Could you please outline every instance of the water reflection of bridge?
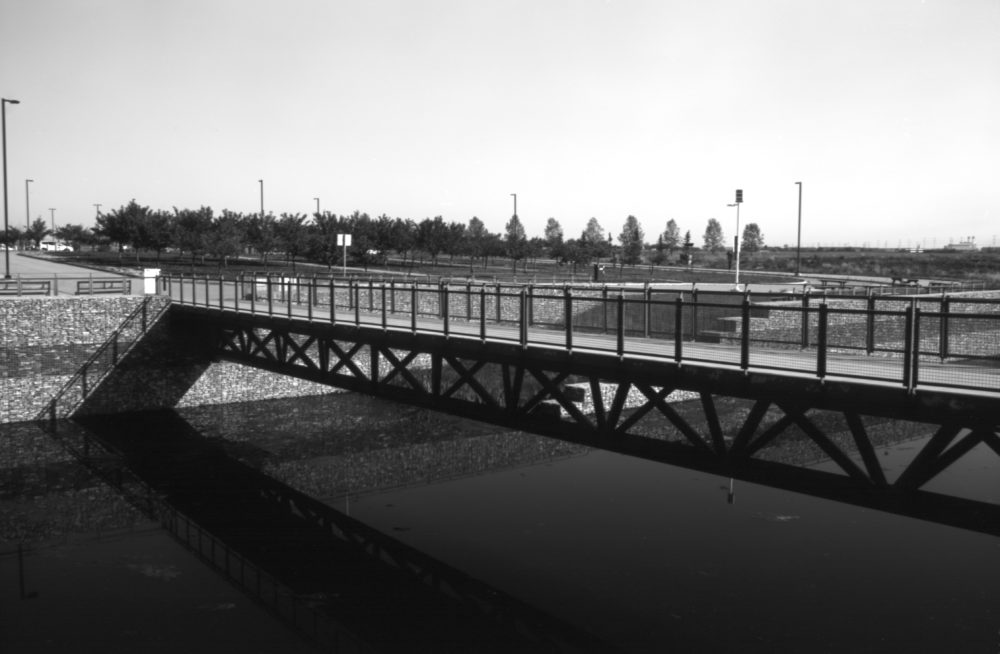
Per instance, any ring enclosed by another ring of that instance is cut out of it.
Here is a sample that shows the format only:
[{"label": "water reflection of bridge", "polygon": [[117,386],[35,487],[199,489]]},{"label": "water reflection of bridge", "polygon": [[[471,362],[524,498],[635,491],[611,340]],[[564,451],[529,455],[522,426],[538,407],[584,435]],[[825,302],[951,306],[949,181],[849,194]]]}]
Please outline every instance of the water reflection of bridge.
[{"label": "water reflection of bridge", "polygon": [[[1000,454],[995,415],[1000,415],[1000,370],[994,364],[1000,352],[1000,304],[976,299],[922,298],[853,298],[850,305],[818,298],[726,296],[693,302],[681,292],[654,298],[648,290],[624,291],[522,288],[491,291],[484,287],[351,284],[259,280],[248,286],[222,280],[162,280],[176,302],[171,316],[176,329],[201,336],[215,356],[360,392],[592,446],[846,502],[997,533],[997,506],[930,493],[920,488],[981,444]],[[897,478],[889,479],[880,464],[870,432],[876,422],[888,419],[924,424],[934,434]],[[819,471],[769,457],[789,434],[798,434],[837,466],[837,472]],[[680,411],[665,398],[678,389],[695,394],[700,415]],[[592,391],[592,413],[578,406],[580,384]],[[727,417],[720,409],[730,397],[742,401],[746,408]],[[831,414],[842,427],[827,427]]]},{"label": "water reflection of bridge", "polygon": [[88,418],[55,423],[53,435],[90,468],[163,526],[188,548],[249,595],[329,651],[427,652],[557,651],[564,652],[615,651],[588,634],[377,531],[324,504],[236,461],[205,439],[173,411]]}]

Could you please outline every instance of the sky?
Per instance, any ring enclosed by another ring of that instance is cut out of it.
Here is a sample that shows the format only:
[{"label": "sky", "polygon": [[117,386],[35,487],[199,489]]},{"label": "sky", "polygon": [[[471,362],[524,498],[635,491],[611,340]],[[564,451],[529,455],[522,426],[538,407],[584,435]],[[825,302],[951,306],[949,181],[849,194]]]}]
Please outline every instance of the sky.
[{"label": "sky", "polygon": [[529,236],[541,236],[548,217],[558,220],[568,238],[578,236],[592,216],[617,238],[628,215],[637,216],[649,243],[673,220],[700,245],[709,218],[720,221],[727,241],[737,234],[734,190],[743,189],[739,228],[756,222],[768,246],[796,245],[800,181],[802,245],[939,246],[973,237],[980,246],[1000,242],[1000,0],[146,0],[0,0],[0,96],[21,102],[5,105],[9,224],[23,228],[27,217],[91,226],[95,215],[135,201],[153,209],[209,207],[246,213],[265,212],[307,214],[325,211],[467,223],[474,216],[499,233],[516,208]]}]

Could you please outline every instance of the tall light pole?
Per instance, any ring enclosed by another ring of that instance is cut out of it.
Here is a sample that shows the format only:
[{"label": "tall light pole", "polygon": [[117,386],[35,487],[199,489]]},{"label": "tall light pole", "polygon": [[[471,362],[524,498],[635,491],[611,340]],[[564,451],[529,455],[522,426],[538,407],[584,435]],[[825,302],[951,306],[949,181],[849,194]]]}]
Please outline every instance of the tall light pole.
[{"label": "tall light pole", "polygon": [[796,262],[795,275],[800,276],[801,248],[801,229],[802,195],[802,182],[795,182],[798,187],[798,220]]},{"label": "tall light pole", "polygon": [[259,180],[260,188],[260,211],[262,222],[264,218],[264,191],[263,180],[261,179]]},{"label": "tall light pole", "polygon": [[739,286],[740,256],[740,250],[739,246],[740,242],[740,234],[739,230],[740,218],[739,216],[740,206],[743,200],[743,193],[741,189],[737,189],[736,192],[735,203],[727,206],[735,206],[737,210],[736,215],[736,233],[734,246],[735,262],[735,284]]},{"label": "tall light pole", "polygon": [[14,104],[19,104],[19,101],[14,99],[0,98],[0,132],[2,132],[2,152],[3,174],[4,212],[4,226],[5,278],[9,279],[11,277],[10,270],[10,258],[8,240],[9,236],[8,215],[8,204],[6,152],[6,137],[5,114],[5,107],[7,103]]},{"label": "tall light pole", "polygon": [[514,212],[513,216],[517,216],[517,195],[518,194],[514,193],[509,194],[513,197]]},{"label": "tall light pole", "polygon": [[316,197],[314,199],[316,203],[316,213],[318,217],[320,213],[320,198]]},{"label": "tall light pole", "polygon": [[25,179],[25,188],[26,210],[26,229],[30,229],[30,205],[29,184],[35,181],[32,179]]},{"label": "tall light pole", "polygon": [[51,223],[51,227],[54,237],[55,229],[55,225],[54,216],[55,208],[49,208],[50,214]]},{"label": "tall light pole", "polygon": [[103,204],[97,203],[94,204],[96,212],[95,216],[98,218],[100,217],[100,209],[102,205]]}]

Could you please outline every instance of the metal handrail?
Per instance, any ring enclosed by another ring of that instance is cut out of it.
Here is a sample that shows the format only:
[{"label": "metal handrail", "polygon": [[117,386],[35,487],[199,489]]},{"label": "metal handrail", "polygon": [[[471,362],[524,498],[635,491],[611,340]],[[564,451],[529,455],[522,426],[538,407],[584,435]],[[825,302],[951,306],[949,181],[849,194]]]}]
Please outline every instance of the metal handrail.
[{"label": "metal handrail", "polygon": [[[162,275],[161,288],[181,303],[210,308],[365,327],[443,335],[447,338],[471,338],[570,350],[588,349],[624,357],[662,358],[678,364],[693,363],[810,374],[821,379],[832,376],[899,384],[912,393],[918,385],[917,368],[932,357],[945,366],[953,348],[948,345],[963,321],[974,317],[1000,328],[1000,301],[979,298],[872,296],[850,298],[821,296],[818,304],[811,295],[728,293],[617,287],[478,284],[374,283],[369,280],[300,279],[272,276],[250,279],[251,293],[235,292],[231,303],[222,299],[228,288],[246,289],[246,278],[210,285],[205,279]],[[940,375],[920,384],[997,391],[1000,387],[964,378],[961,371],[952,378]],[[788,327],[774,333],[758,330],[758,320],[769,321],[765,316],[784,314]],[[978,359],[1000,358],[1000,345],[984,342]],[[937,325],[922,342],[914,323],[933,318]],[[657,349],[650,344],[672,342],[673,348]],[[932,353],[928,344],[931,335],[940,346]],[[812,353],[812,363],[804,366],[802,353]],[[727,332],[718,326],[728,323],[737,329]],[[799,351],[793,366],[786,355]],[[889,361],[875,372],[877,361]],[[314,310],[314,306],[328,306],[327,310]]]}]

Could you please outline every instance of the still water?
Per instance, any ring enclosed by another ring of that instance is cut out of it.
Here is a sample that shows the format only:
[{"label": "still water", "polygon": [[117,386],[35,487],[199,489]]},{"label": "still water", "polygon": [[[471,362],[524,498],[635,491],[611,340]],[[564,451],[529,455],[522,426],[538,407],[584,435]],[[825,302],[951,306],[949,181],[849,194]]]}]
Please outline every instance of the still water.
[{"label": "still water", "polygon": [[[510,432],[345,393],[329,397],[181,410],[179,416],[206,442],[222,448],[229,457],[282,482],[561,621],[592,634],[610,649],[632,652],[1000,652],[1000,540],[992,536],[814,498],[549,439]],[[33,426],[4,429],[0,508],[0,642],[1,651],[310,651],[310,646],[85,472]],[[1000,503],[997,454],[980,445],[929,489]],[[922,444],[920,438],[878,448],[890,479]],[[129,422],[129,438],[140,440],[167,420],[154,414]]]}]

